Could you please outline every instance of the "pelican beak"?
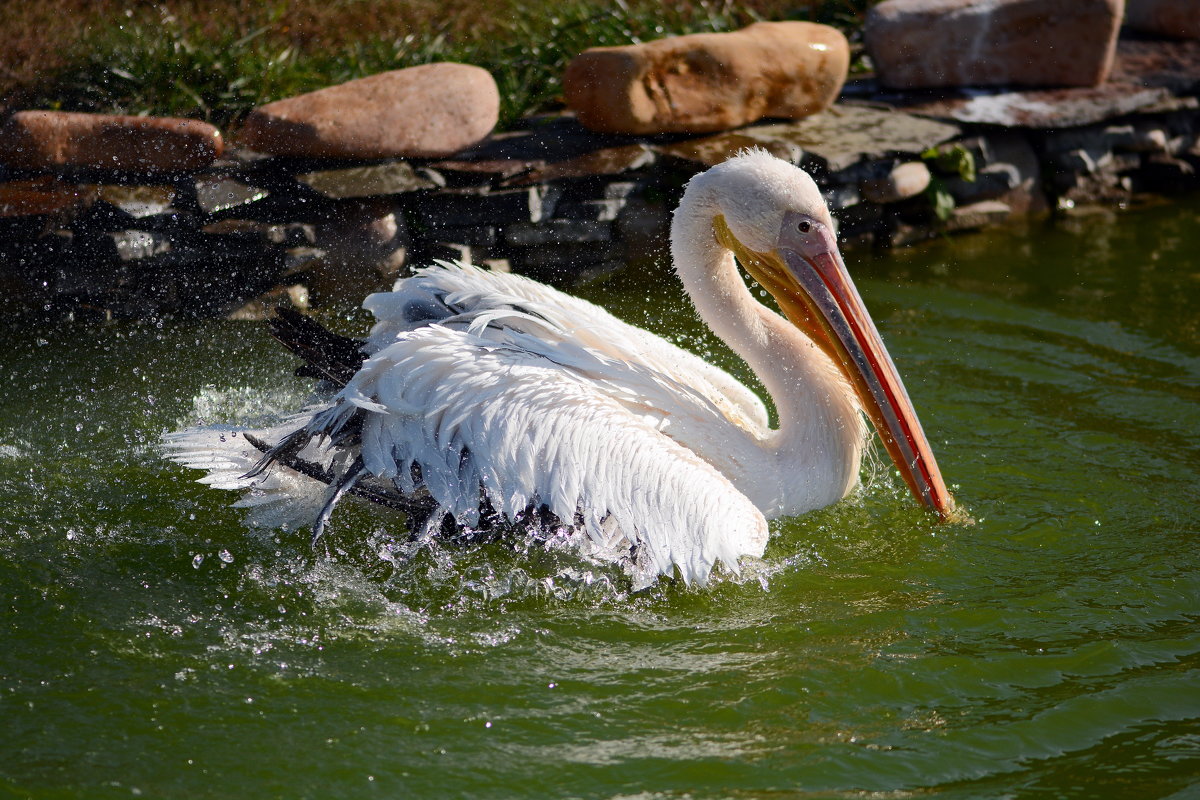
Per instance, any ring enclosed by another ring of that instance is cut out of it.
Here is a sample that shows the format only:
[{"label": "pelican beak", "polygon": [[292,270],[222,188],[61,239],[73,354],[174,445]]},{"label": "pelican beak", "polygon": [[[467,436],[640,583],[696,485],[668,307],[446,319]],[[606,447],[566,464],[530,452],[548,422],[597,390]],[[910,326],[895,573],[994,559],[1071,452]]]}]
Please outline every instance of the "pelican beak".
[{"label": "pelican beak", "polygon": [[936,512],[943,521],[957,519],[954,500],[945,485],[930,446],[896,368],[844,264],[832,230],[814,217],[796,212],[786,212],[776,249],[769,253],[753,252],[737,241],[721,218],[716,228],[717,237],[733,249],[745,268],[775,297],[787,318],[804,331],[839,365],[853,387],[910,490],[920,503]]}]

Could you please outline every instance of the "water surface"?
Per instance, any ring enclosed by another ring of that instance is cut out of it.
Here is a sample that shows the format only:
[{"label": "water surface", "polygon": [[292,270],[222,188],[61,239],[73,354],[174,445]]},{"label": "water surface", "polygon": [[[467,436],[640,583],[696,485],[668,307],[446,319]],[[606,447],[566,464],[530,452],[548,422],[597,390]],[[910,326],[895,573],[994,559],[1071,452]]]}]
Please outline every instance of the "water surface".
[{"label": "water surface", "polygon": [[[665,582],[633,595],[616,574],[561,553],[499,543],[409,551],[388,515],[346,503],[335,518],[330,555],[310,553],[306,533],[252,530],[228,494],[207,489],[156,452],[158,435],[183,423],[270,417],[306,396],[290,359],[253,323],[183,322],[5,327],[0,369],[0,796],[43,798],[171,797],[412,798],[1197,797],[1200,793],[1200,443],[1200,203],[940,241],[881,259],[854,252],[848,260],[901,370],[949,481],[977,524],[938,527],[909,500],[897,478],[876,459],[862,493],[830,509],[776,525],[764,562],[700,591]],[[696,322],[672,283],[629,277],[586,294],[739,370]]]}]

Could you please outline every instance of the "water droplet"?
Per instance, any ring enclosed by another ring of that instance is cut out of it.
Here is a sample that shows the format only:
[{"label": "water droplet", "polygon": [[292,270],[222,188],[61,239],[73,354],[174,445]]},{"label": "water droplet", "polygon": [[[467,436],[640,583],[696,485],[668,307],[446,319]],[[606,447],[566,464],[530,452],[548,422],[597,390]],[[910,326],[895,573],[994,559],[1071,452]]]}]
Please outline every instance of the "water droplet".
[{"label": "water droplet", "polygon": [[218,555],[221,560],[226,563],[232,563],[234,560],[234,556],[227,549],[223,549],[219,551]]},{"label": "water droplet", "polygon": [[205,558],[203,554],[196,553],[192,559],[192,564],[193,568],[198,569],[200,568]]}]

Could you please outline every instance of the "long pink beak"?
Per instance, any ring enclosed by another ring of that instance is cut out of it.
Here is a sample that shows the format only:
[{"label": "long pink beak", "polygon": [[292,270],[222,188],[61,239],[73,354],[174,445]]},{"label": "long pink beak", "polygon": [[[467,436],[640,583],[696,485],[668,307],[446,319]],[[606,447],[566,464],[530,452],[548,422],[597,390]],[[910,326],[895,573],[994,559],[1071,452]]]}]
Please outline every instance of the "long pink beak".
[{"label": "long pink beak", "polygon": [[946,487],[931,448],[897,370],[845,266],[832,231],[819,220],[798,212],[787,212],[777,247],[787,268],[800,287],[809,312],[806,322],[815,323],[814,341],[838,362],[858,393],[862,406],[871,418],[883,442],[914,496],[943,520],[950,519],[956,504]]}]

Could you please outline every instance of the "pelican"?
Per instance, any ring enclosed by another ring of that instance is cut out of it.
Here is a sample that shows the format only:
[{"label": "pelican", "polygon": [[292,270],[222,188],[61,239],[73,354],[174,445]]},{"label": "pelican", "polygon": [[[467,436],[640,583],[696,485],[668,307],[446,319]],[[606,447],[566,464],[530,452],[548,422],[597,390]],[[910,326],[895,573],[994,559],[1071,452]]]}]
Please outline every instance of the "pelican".
[{"label": "pelican", "polygon": [[[405,511],[411,528],[436,532],[523,524],[549,526],[591,557],[620,562],[638,589],[675,572],[686,582],[704,584],[717,562],[736,574],[742,556],[761,557],[768,539],[768,520],[804,513],[842,500],[857,485],[869,418],[916,500],[944,520],[955,507],[902,381],[842,261],[829,211],[809,174],[762,151],[746,151],[691,179],[673,218],[670,243],[674,267],[700,316],[756,373],[777,408],[778,425],[771,428],[763,401],[721,369],[588,303],[520,276],[495,273],[463,264],[439,263],[366,298],[364,306],[377,319],[365,343],[331,334],[297,313],[275,321],[275,334],[310,363],[297,373],[322,378],[329,392],[273,429],[193,428],[166,437],[172,459],[209,472],[202,480],[221,488],[249,490],[236,505],[270,506],[321,536],[336,503],[348,493]],[[777,300],[783,316],[756,302],[738,272],[738,263]]]}]

